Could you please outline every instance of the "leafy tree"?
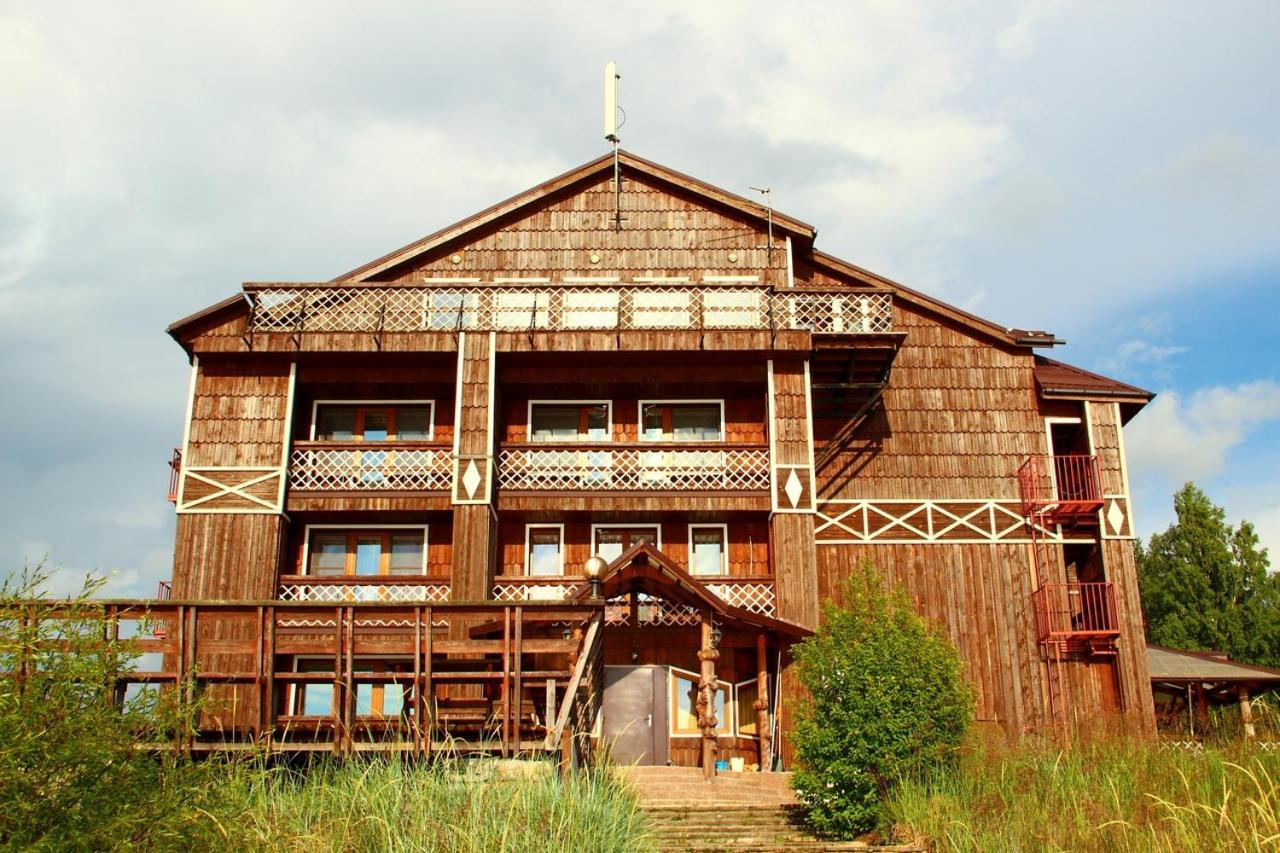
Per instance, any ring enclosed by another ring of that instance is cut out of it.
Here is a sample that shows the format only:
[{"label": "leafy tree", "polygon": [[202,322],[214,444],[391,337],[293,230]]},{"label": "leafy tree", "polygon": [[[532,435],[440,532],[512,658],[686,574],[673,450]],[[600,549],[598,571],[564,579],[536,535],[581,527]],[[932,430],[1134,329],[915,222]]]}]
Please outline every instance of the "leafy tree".
[{"label": "leafy tree", "polygon": [[1165,532],[1152,535],[1148,545],[1136,544],[1139,585],[1149,642],[1189,650],[1222,650],[1238,661],[1280,667],[1280,579],[1270,573],[1267,549],[1259,547],[1259,539],[1248,520],[1235,529],[1225,522],[1225,511],[1192,483],[1185,484],[1174,496],[1176,520]]},{"label": "leafy tree", "polygon": [[942,632],[917,615],[901,591],[887,592],[873,569],[865,564],[844,584],[845,606],[824,603],[822,625],[814,636],[794,648],[799,676],[811,697],[800,706],[792,739],[798,761],[792,784],[817,830],[847,838],[869,831],[880,821],[885,794],[900,779],[953,763],[974,713],[974,698],[959,653]]}]

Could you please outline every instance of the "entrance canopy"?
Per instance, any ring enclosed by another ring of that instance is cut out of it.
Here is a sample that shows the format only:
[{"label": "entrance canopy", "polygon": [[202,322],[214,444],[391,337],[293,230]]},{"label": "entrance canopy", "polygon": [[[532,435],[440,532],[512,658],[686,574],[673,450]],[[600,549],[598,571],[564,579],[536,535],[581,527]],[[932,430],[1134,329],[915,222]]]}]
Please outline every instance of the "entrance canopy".
[{"label": "entrance canopy", "polygon": [[[797,641],[814,633],[805,627],[789,621],[756,613],[730,604],[715,594],[698,578],[694,577],[651,544],[642,542],[630,548],[609,565],[601,579],[601,596],[608,601],[638,596],[661,600],[693,612],[709,612],[721,627],[771,632]],[[581,599],[591,598],[591,589],[584,586],[574,597]]]}]

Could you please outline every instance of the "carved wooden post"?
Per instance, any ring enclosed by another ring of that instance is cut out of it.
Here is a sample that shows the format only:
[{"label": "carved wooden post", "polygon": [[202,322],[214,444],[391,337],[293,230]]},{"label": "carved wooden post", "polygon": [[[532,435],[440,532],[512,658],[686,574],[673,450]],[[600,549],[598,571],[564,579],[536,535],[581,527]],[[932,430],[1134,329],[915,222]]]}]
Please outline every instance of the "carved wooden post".
[{"label": "carved wooden post", "polygon": [[698,697],[699,724],[702,732],[702,760],[704,775],[708,780],[714,776],[717,750],[717,729],[718,723],[715,713],[715,692],[717,688],[716,668],[715,663],[719,656],[719,651],[714,648],[712,618],[709,611],[704,611],[701,615],[701,647],[698,653],[698,657],[701,663],[700,686]]},{"label": "carved wooden post", "polygon": [[1256,738],[1256,728],[1253,722],[1249,689],[1248,685],[1242,684],[1237,687],[1240,713],[1243,726],[1244,738],[1251,740]]},{"label": "carved wooden post", "polygon": [[753,706],[756,712],[759,749],[759,768],[762,773],[770,770],[772,750],[769,721],[769,686],[767,664],[767,647],[764,632],[757,636],[756,648],[757,656],[757,699]]}]

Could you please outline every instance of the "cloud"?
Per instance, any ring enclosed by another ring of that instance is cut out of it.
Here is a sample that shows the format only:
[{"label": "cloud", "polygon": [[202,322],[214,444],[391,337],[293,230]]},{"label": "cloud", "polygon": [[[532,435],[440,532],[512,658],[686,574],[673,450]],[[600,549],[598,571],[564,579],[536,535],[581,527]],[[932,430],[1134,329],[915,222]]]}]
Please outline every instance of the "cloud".
[{"label": "cloud", "polygon": [[1156,343],[1143,339],[1131,339],[1117,344],[1111,353],[1098,360],[1099,370],[1117,375],[1129,375],[1137,367],[1157,368],[1157,375],[1167,376],[1169,372],[1165,369],[1172,358],[1188,351],[1188,347]]},{"label": "cloud", "polygon": [[1135,478],[1168,490],[1186,481],[1203,481],[1223,473],[1229,453],[1263,425],[1280,420],[1280,384],[1268,379],[1232,386],[1217,386],[1200,389],[1188,396],[1173,392],[1161,393],[1126,430],[1126,443],[1130,468]]}]

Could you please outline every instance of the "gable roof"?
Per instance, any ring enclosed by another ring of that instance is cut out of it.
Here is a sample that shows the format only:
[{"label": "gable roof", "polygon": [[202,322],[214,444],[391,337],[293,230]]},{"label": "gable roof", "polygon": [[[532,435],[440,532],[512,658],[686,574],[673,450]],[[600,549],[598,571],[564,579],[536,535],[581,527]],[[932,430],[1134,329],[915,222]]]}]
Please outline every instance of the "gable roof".
[{"label": "gable roof", "polygon": [[1121,402],[1122,419],[1126,422],[1138,411],[1155,397],[1154,393],[1084,369],[1042,356],[1036,355],[1035,360],[1034,377],[1041,395],[1049,399],[1081,399],[1094,398]]},{"label": "gable roof", "polygon": [[[548,197],[574,185],[613,172],[615,154],[609,153],[553,178],[335,278],[334,282],[360,282],[421,255],[450,241],[502,218],[532,207]],[[688,191],[745,215],[766,226],[771,219],[766,208],[758,203],[690,176],[624,151],[619,151],[617,157],[620,168],[646,175],[656,180]],[[812,241],[817,232],[813,226],[773,209],[772,224],[775,229]]]},{"label": "gable roof", "polygon": [[[642,542],[631,547],[608,566],[601,579],[602,598],[609,599],[634,592],[644,593],[701,610],[709,610],[718,615],[723,623],[732,626],[758,628],[797,638],[812,635],[811,630],[790,621],[758,614],[730,604],[710,591],[703,582],[690,574],[651,544]],[[584,586],[577,594],[578,598],[590,598],[590,586]]]}]

